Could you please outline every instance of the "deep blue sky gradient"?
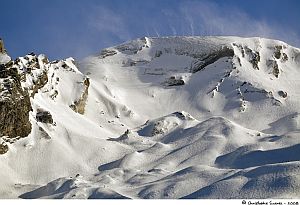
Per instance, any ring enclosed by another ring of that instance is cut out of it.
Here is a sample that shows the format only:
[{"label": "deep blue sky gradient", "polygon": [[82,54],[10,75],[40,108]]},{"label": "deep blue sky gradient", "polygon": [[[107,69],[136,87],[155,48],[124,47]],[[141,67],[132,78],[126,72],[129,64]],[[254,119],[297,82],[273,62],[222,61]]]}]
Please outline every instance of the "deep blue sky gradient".
[{"label": "deep blue sky gradient", "polygon": [[0,0],[1,6],[0,19],[0,37],[4,39],[5,45],[9,53],[13,57],[21,56],[33,51],[37,53],[45,53],[50,59],[65,58],[70,56],[81,58],[99,52],[101,49],[121,43],[127,40],[138,38],[144,36],[200,35],[224,35],[259,36],[279,39],[300,48],[300,0],[210,0],[104,0],[4,0]]}]

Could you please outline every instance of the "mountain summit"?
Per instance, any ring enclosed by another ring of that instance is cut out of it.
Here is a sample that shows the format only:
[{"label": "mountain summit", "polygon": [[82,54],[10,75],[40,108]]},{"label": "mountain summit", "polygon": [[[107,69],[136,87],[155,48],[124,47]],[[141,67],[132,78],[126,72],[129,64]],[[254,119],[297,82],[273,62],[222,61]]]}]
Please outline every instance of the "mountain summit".
[{"label": "mountain summit", "polygon": [[0,40],[0,162],[0,198],[7,198],[273,198],[294,198],[300,195],[300,116],[300,91],[300,50],[280,41],[261,38],[217,37],[173,37],[153,38],[145,37],[102,50],[99,54],[88,57],[81,61],[77,61],[72,58],[50,62],[44,54],[37,55],[32,53],[11,61]]}]

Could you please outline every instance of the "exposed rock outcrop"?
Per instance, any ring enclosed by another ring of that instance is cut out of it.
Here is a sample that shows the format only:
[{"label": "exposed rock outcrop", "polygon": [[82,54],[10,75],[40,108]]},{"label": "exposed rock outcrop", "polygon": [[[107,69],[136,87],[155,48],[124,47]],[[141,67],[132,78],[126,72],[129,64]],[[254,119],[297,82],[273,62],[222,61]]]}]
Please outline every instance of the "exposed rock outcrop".
[{"label": "exposed rock outcrop", "polygon": [[278,65],[279,64],[275,61],[273,61],[273,74],[277,79],[279,77],[279,73],[280,73]]},{"label": "exposed rock outcrop", "polygon": [[281,58],[281,54],[282,46],[278,45],[280,46],[275,46],[275,49],[274,56],[276,59],[280,59]]},{"label": "exposed rock outcrop", "polygon": [[259,70],[258,63],[259,61],[260,63],[260,56],[259,52],[251,50],[250,48],[246,47],[245,48],[245,52],[248,56],[249,58],[249,62],[252,64],[253,68]]},{"label": "exposed rock outcrop", "polygon": [[207,66],[215,62],[221,58],[226,57],[233,57],[234,55],[234,51],[233,49],[226,46],[224,46],[225,47],[221,47],[223,48],[219,50],[211,53],[206,56],[206,57],[199,59],[200,60],[196,62],[192,68],[192,73],[195,73],[203,69]]},{"label": "exposed rock outcrop", "polygon": [[287,96],[287,92],[283,91],[278,91],[279,96],[283,97],[281,98],[286,98]]},{"label": "exposed rock outcrop", "polygon": [[170,86],[178,86],[183,85],[185,84],[184,80],[180,77],[181,78],[176,78],[175,76],[171,76],[165,83],[165,85]]},{"label": "exposed rock outcrop", "polygon": [[34,96],[38,91],[40,89],[45,86],[48,81],[48,78],[47,71],[45,68],[49,62],[46,56],[42,55],[37,56],[32,52],[24,57],[20,57],[15,60],[11,66],[17,68],[18,71],[20,75],[20,80],[23,84],[24,89],[28,90],[30,97],[34,97]]},{"label": "exposed rock outcrop", "polygon": [[5,50],[3,41],[0,37],[0,53],[6,53],[6,50]]},{"label": "exposed rock outcrop", "polygon": [[276,45],[274,48],[275,52],[274,50],[274,57],[279,60],[280,58],[282,62],[284,62],[288,60],[288,58],[287,54],[283,52],[284,47],[281,45]]},{"label": "exposed rock outcrop", "polygon": [[[239,44],[233,43],[233,46],[237,47],[240,51],[242,55],[242,58],[246,58],[252,65],[254,69],[259,70],[259,68],[258,64],[260,61],[260,53],[257,51],[253,50],[247,46],[244,46]],[[241,63],[240,58],[238,58],[238,62],[240,66],[242,66]]]},{"label": "exposed rock outcrop", "polygon": [[52,124],[53,123],[53,119],[51,113],[49,111],[39,110],[38,109],[36,116],[36,120],[39,122]]},{"label": "exposed rock outcrop", "polygon": [[35,84],[32,89],[31,97],[35,97],[34,96],[38,91],[40,89],[45,86],[48,81],[48,79],[47,72],[43,71],[45,72],[41,72],[43,73],[40,75],[35,83]]},{"label": "exposed rock outcrop", "polygon": [[1,117],[0,126],[0,136],[9,136],[10,138],[14,138],[18,136],[22,137],[26,137],[31,131],[31,124],[29,120],[29,113],[32,109],[31,107],[29,95],[27,91],[22,88],[20,81],[20,76],[15,68],[6,68],[2,65],[0,69],[0,119]]},{"label": "exposed rock outcrop", "polygon": [[112,56],[118,53],[114,50],[111,50],[105,49],[101,51],[99,58],[103,59],[107,57]]},{"label": "exposed rock outcrop", "polygon": [[89,78],[86,78],[83,83],[85,87],[85,89],[80,98],[78,101],[74,102],[74,104],[70,105],[70,108],[76,112],[80,114],[84,114],[85,110],[86,101],[88,96],[88,90],[90,83]]},{"label": "exposed rock outcrop", "polygon": [[0,155],[3,154],[5,154],[8,150],[8,145],[3,141],[1,141],[0,146]]},{"label": "exposed rock outcrop", "polygon": [[[1,117],[0,126],[0,134],[1,140],[6,139],[17,140],[20,138],[28,136],[31,131],[31,124],[29,118],[29,113],[32,109],[30,101],[30,97],[34,97],[35,93],[47,83],[48,79],[47,73],[45,66],[49,61],[44,55],[36,56],[33,52],[23,57],[18,58],[14,61],[7,61],[7,60],[0,62],[0,119]],[[47,121],[47,123],[53,123],[52,116],[45,119],[45,115],[37,116],[40,121]],[[7,56],[2,39],[0,42],[0,52]],[[2,143],[0,148],[2,153],[7,152],[8,146]]]}]

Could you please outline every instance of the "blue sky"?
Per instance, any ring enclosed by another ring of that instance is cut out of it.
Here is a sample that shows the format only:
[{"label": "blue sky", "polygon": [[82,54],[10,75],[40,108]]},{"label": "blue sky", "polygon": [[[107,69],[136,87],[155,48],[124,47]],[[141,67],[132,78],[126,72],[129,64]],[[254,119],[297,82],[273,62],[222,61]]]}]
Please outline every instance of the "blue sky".
[{"label": "blue sky", "polygon": [[72,56],[80,59],[91,54],[95,54],[104,48],[118,44],[128,40],[146,36],[200,35],[223,35],[258,36],[279,39],[300,48],[300,0],[186,0],[25,0],[1,0],[0,25],[0,35],[4,40],[6,48],[12,57],[22,56],[32,51],[36,53],[44,53],[51,59],[57,59]]}]

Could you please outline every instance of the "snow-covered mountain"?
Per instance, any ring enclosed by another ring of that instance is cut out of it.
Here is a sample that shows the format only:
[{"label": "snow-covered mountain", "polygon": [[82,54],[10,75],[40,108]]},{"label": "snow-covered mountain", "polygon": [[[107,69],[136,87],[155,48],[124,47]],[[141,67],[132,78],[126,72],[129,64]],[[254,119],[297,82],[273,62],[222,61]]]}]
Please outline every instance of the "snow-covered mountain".
[{"label": "snow-covered mountain", "polygon": [[0,107],[1,111],[0,134],[0,198],[7,198],[273,198],[295,198],[300,196],[300,93],[300,50],[281,41],[259,38],[217,37],[179,37],[149,38],[145,37],[103,50],[98,55],[90,56],[79,62],[72,58],[50,62],[45,55],[36,55],[32,53],[12,61],[3,47],[0,56]]}]

